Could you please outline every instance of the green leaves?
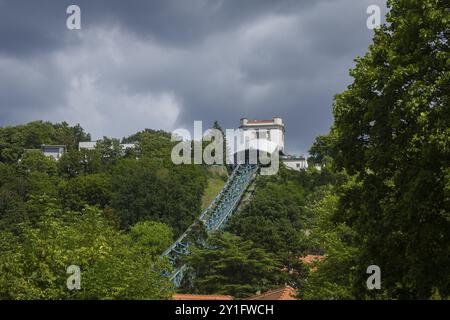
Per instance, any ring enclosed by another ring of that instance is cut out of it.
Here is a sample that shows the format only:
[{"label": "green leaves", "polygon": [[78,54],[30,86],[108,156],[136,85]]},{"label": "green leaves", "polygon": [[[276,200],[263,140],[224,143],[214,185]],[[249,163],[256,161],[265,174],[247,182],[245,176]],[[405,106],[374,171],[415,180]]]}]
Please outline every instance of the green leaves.
[{"label": "green leaves", "polygon": [[[272,177],[259,177],[256,187],[254,196],[244,208],[233,216],[229,223],[228,230],[245,239],[253,241],[256,246],[278,255],[283,261],[287,261],[291,256],[299,255],[305,248],[304,244],[301,237],[301,229],[305,227],[305,217],[303,209],[305,198],[305,193],[303,189],[295,180],[296,175],[292,172],[292,175],[286,173],[284,168],[280,170],[280,176]],[[281,181],[282,178],[288,181]],[[287,175],[283,178],[282,175]]]},{"label": "green leaves", "polygon": [[[450,224],[440,213],[450,211],[450,204],[445,192],[446,171],[450,164],[450,141],[447,130],[450,126],[449,91],[450,50],[448,40],[450,33],[448,24],[450,13],[444,1],[436,0],[415,1],[397,0],[389,2],[391,9],[387,19],[389,24],[376,32],[373,44],[365,56],[357,60],[356,68],[350,72],[355,80],[346,91],[336,96],[334,107],[337,155],[335,159],[337,166],[355,175],[360,183],[344,188],[335,218],[352,228],[357,236],[356,243],[361,251],[355,269],[360,270],[374,261],[384,270],[383,285],[389,296],[396,298],[430,298],[433,287],[447,296],[450,291],[449,273],[450,257]],[[364,297],[367,293],[360,287],[365,275],[361,274],[351,283],[358,297]]]},{"label": "green leaves", "polygon": [[[35,224],[21,224],[21,232],[17,235],[7,232],[1,233],[2,243],[0,250],[0,298],[6,299],[157,299],[170,297],[172,287],[168,279],[161,275],[163,269],[167,267],[158,255],[164,246],[171,241],[171,232],[168,227],[160,224],[146,224],[138,225],[129,236],[117,230],[105,219],[97,208],[87,207],[81,212],[63,212],[53,207],[48,207]],[[66,268],[73,264],[81,267],[81,291],[69,291],[66,287]],[[157,232],[164,241],[148,241],[149,236]]]},{"label": "green leaves", "polygon": [[96,205],[103,209],[110,204],[112,191],[111,186],[111,177],[106,174],[90,174],[92,175],[79,176],[62,182],[59,187],[59,195],[63,207],[69,210],[81,210],[86,204],[95,206]]},{"label": "green leaves", "polygon": [[139,222],[132,226],[129,235],[131,239],[133,244],[147,252],[152,254],[156,256],[162,253],[166,249],[170,246],[173,241],[173,234],[172,229],[168,226],[162,223],[151,221],[142,221],[144,222]]},{"label": "green leaves", "polygon": [[264,291],[283,284],[287,277],[282,271],[282,266],[279,262],[274,254],[269,253],[262,249],[255,247],[251,240],[245,241],[238,237],[228,233],[216,233],[208,239],[207,243],[205,248],[194,248],[192,254],[185,258],[190,268],[192,275],[192,283],[185,283],[185,289],[189,292],[193,292],[213,294],[228,294],[239,298],[255,294],[259,290]]},{"label": "green leaves", "polygon": [[57,167],[56,162],[54,159],[44,156],[41,151],[31,151],[25,153],[20,162],[19,168],[23,173],[25,175],[31,172],[39,172],[44,173],[50,176],[56,175]]},{"label": "green leaves", "polygon": [[152,220],[167,223],[173,227],[176,234],[181,234],[194,220],[200,214],[201,199],[206,183],[206,171],[201,166],[190,166],[186,165],[166,167],[162,162],[157,159],[144,158],[139,160],[125,159],[119,162],[115,167],[112,179],[112,188],[113,192],[111,204],[119,216],[123,226],[127,227],[143,220]]},{"label": "green leaves", "polygon": [[[95,150],[77,150],[78,142],[91,139],[80,126],[70,127],[66,123],[56,124],[38,121],[22,126],[0,128],[0,240],[0,298],[19,299],[155,299],[170,298],[173,288],[168,278],[161,275],[171,267],[158,256],[172,243],[173,229],[178,234],[191,224],[200,212],[201,199],[206,183],[207,172],[203,166],[173,166],[170,161],[171,140],[169,134],[161,131],[146,130],[128,138],[122,142],[136,142],[138,149],[124,152],[117,139],[105,138],[99,141]],[[40,151],[23,153],[23,148],[38,148],[42,143],[67,145],[69,149],[58,162],[45,157]],[[82,275],[80,291],[69,291],[66,287],[66,268],[72,264],[80,266]]]},{"label": "green leaves", "polygon": [[65,122],[53,124],[49,122],[35,121],[24,125],[20,125],[13,127],[4,127],[0,128],[0,162],[15,163],[19,160],[25,149],[36,149],[40,148],[42,144],[61,144],[67,146],[68,150],[77,150],[79,141],[90,141],[90,135],[84,132],[84,129],[79,125],[72,127]]}]

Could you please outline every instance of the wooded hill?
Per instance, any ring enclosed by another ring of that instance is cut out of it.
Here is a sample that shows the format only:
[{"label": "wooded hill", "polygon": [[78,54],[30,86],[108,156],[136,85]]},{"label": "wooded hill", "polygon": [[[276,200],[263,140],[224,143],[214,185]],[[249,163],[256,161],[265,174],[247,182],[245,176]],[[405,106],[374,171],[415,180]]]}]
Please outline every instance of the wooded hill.
[{"label": "wooded hill", "polygon": [[[444,0],[390,0],[387,23],[375,32],[374,40],[366,55],[357,59],[355,68],[350,72],[354,82],[334,99],[333,110],[335,120],[329,134],[317,138],[310,151],[310,163],[322,166],[322,170],[311,168],[302,172],[289,171],[283,166],[276,176],[257,178],[254,196],[230,221],[225,231],[211,235],[197,246],[186,260],[192,280],[183,284],[182,290],[192,293],[230,294],[240,298],[287,283],[298,288],[300,297],[306,299],[448,299],[450,295],[450,110],[449,106],[450,70],[450,12]],[[162,273],[169,265],[158,256],[201,212],[203,195],[212,196],[208,187],[217,188],[218,181],[207,183],[212,174],[202,165],[173,165],[170,159],[171,143],[169,133],[145,130],[122,140],[139,144],[136,151],[123,153],[118,140],[105,138],[99,142],[96,149],[78,151],[77,143],[91,139],[81,127],[37,121],[21,126],[0,128],[0,298],[5,299],[141,299],[169,299],[175,289]],[[41,144],[66,144],[69,151],[58,161],[51,160],[40,153],[23,150],[39,148]],[[66,287],[66,267],[72,264],[79,265],[83,273],[81,290],[69,291]],[[375,264],[381,268],[381,290],[368,290],[366,268]],[[322,255],[323,259],[312,266],[303,264],[299,258],[307,254]]]}]

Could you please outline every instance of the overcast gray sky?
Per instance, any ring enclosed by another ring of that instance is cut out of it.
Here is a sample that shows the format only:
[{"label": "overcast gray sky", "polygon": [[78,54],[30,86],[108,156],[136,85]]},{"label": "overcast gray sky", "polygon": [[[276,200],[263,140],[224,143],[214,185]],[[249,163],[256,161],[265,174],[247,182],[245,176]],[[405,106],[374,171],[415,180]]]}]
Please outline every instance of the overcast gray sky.
[{"label": "overcast gray sky", "polygon": [[[332,121],[331,105],[334,95],[344,90],[352,81],[347,72],[354,64],[354,58],[365,53],[374,33],[366,27],[367,7],[373,4],[380,5],[383,16],[387,11],[384,0],[204,0],[119,1],[93,0],[86,1],[44,0],[38,1],[0,0],[0,125],[12,125],[37,120],[66,121],[72,124],[79,123],[97,139],[105,135],[120,138],[146,128],[170,130],[182,127],[191,128],[194,120],[202,120],[207,127],[216,119],[225,128],[237,128],[240,118],[263,119],[281,116],[286,123],[286,149],[292,153],[306,153],[316,135],[327,133]],[[67,30],[66,25],[66,7],[74,3],[81,7],[82,30]]]}]

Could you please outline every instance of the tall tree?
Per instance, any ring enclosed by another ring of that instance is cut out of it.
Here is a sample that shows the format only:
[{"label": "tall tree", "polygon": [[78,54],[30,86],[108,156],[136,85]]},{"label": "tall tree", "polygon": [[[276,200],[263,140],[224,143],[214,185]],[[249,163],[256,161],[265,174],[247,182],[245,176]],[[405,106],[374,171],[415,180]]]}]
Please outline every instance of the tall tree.
[{"label": "tall tree", "polygon": [[[222,135],[223,139],[223,164],[225,165],[227,160],[230,155],[230,152],[226,137],[226,133],[220,125],[218,121],[216,121],[218,120],[214,121],[212,128],[220,131]],[[229,172],[231,171],[231,167],[229,166],[227,166],[227,168]]]},{"label": "tall tree", "polygon": [[191,274],[186,277],[187,279],[192,278],[192,287],[187,287],[189,292],[194,292],[216,294],[225,294],[232,295],[236,297],[243,297],[251,295],[258,291],[270,289],[278,285],[283,284],[286,278],[286,274],[281,271],[282,267],[274,254],[267,253],[264,249],[254,247],[252,241],[245,241],[238,237],[228,233],[217,233],[208,239],[206,248],[194,248],[192,254],[187,257],[186,262],[191,266],[190,270]]},{"label": "tall tree", "polygon": [[356,60],[357,65],[351,72],[354,80],[347,90],[336,97],[334,105],[335,125],[337,136],[337,164],[356,177],[356,182],[345,189],[335,218],[348,224],[358,233],[361,252],[354,282],[355,292],[360,296],[365,295],[365,269],[372,264],[379,265],[382,271],[382,287],[390,296],[398,298],[429,298],[435,288],[448,297],[450,290],[450,102],[450,11],[446,0],[392,0],[387,2],[390,10],[387,16],[387,24],[376,31],[373,43],[365,56]]}]

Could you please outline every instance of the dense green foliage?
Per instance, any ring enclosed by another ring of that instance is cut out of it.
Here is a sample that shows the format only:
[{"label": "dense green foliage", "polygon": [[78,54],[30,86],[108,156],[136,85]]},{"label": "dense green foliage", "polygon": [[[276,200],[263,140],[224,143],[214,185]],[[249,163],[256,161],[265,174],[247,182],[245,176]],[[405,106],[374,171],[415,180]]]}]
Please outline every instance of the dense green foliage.
[{"label": "dense green foliage", "polygon": [[316,190],[314,197],[306,208],[307,212],[315,218],[311,227],[310,244],[313,249],[313,253],[325,254],[326,259],[316,264],[317,270],[308,274],[307,281],[302,281],[300,294],[302,298],[309,299],[350,299],[354,298],[350,283],[351,279],[349,273],[354,267],[356,263],[356,258],[359,251],[356,245],[352,246],[348,242],[354,243],[355,236],[355,232],[344,223],[337,223],[333,218],[336,213],[339,198],[336,186],[330,185],[326,185]]},{"label": "dense green foliage", "polygon": [[206,178],[203,167],[197,166],[175,166],[165,167],[160,161],[145,159],[139,161],[128,159],[119,162],[112,175],[112,204],[125,227],[132,225],[138,221],[146,219],[165,222],[172,226],[177,234],[182,233],[191,224],[201,211],[201,196],[206,185]]},{"label": "dense green foliage", "polygon": [[[158,256],[172,242],[175,235],[179,234],[191,224],[201,211],[201,201],[208,174],[206,169],[201,166],[174,166],[170,160],[170,152],[173,144],[168,134],[158,131],[146,130],[123,140],[136,143],[136,149],[123,150],[118,139],[102,138],[94,150],[78,150],[77,144],[90,138],[81,127],[39,122],[14,127],[0,128],[3,157],[0,166],[0,233],[1,237],[0,258],[0,298],[17,299],[58,299],[62,298],[117,299],[146,299],[169,298],[173,289],[167,278],[161,275],[169,267]],[[66,288],[66,269],[70,264],[80,265],[82,272],[82,290],[70,291]],[[39,149],[41,144],[67,144],[68,150],[59,161],[44,156]]]},{"label": "dense green foliage", "polygon": [[42,144],[65,145],[70,150],[77,150],[79,141],[90,141],[90,135],[85,133],[79,124],[71,128],[66,122],[54,124],[48,122],[36,121],[28,124],[14,127],[6,127],[0,128],[0,162],[7,163],[14,163],[19,160],[25,149],[38,149]]},{"label": "dense green foliage", "polygon": [[[161,275],[164,266],[158,255],[172,241],[170,229],[162,225],[141,223],[134,226],[129,234],[125,234],[116,229],[102,214],[98,208],[86,207],[81,211],[62,211],[48,198],[42,197],[33,199],[41,209],[39,219],[33,223],[19,223],[17,232],[5,231],[1,232],[0,299],[112,299],[116,298],[127,299],[153,299],[169,297],[172,289],[169,280]],[[66,286],[67,275],[66,268],[70,265],[77,265],[82,269],[81,290],[69,291]],[[158,232],[158,241],[147,241],[156,232]]]},{"label": "dense green foliage", "polygon": [[[299,289],[299,296],[306,299],[433,299],[450,297],[450,49],[448,40],[450,32],[450,13],[443,0],[391,0],[387,23],[375,32],[374,42],[365,56],[357,59],[351,74],[354,80],[347,90],[335,97],[333,108],[335,121],[329,134],[318,137],[310,150],[310,169],[298,172],[281,167],[277,175],[257,177],[253,193],[232,217],[224,232],[207,235],[199,220],[194,227],[192,254],[186,257],[188,268],[184,291],[192,293],[230,294],[240,299],[287,283]],[[218,176],[205,166],[173,164],[169,156],[174,145],[168,133],[147,129],[120,140],[103,137],[94,150],[77,150],[78,142],[91,140],[81,127],[37,121],[24,125],[0,128],[0,298],[15,299],[118,299],[157,299],[170,297],[173,289],[167,278],[162,275],[169,265],[157,256],[197,218],[202,208],[202,198],[210,201],[223,183]],[[81,290],[71,291],[66,289],[67,269],[70,264],[80,265],[82,272]],[[46,157],[38,150],[43,143],[67,145],[68,152],[58,161]],[[378,265],[381,269],[381,290],[368,290],[366,284],[368,265]],[[307,254],[321,255],[323,259],[308,266],[299,259]],[[124,150],[120,143],[136,143],[136,148]],[[212,127],[222,130],[217,121]]]},{"label": "dense green foliage", "polygon": [[301,230],[306,228],[306,216],[304,211],[305,199],[305,191],[297,180],[300,175],[296,172],[289,172],[288,169],[280,168],[280,174],[274,176],[260,177],[257,182],[256,187],[255,194],[249,204],[245,206],[239,214],[233,216],[229,224],[228,230],[245,239],[253,241],[255,245],[277,255],[277,256],[287,263],[291,257],[300,255],[305,249],[304,234]]},{"label": "dense green foliage", "polygon": [[[335,124],[329,136],[319,138],[312,150],[317,160],[332,158],[336,169],[348,172],[351,176],[348,182],[336,185],[310,208],[317,216],[315,239],[325,250],[328,257],[309,281],[307,295],[311,298],[413,298],[448,297],[450,293],[450,168],[450,111],[449,107],[450,69],[450,49],[448,40],[450,33],[450,12],[445,9],[445,1],[433,0],[415,1],[399,0],[389,2],[391,9],[387,17],[388,24],[376,31],[373,44],[365,56],[356,60],[356,67],[351,71],[354,81],[346,91],[336,96],[334,106]],[[381,268],[382,284],[381,290],[368,291],[365,284],[367,267],[374,264]]]},{"label": "dense green foliage", "polygon": [[[258,291],[270,289],[275,284],[283,284],[286,279],[286,275],[281,271],[281,265],[275,254],[268,253],[263,249],[255,247],[251,240],[244,240],[231,234],[220,232],[209,237],[206,246],[194,248],[192,254],[187,257],[186,262],[191,266],[192,283],[186,285],[186,289],[190,292],[217,294],[225,294],[234,296],[238,298],[254,294]],[[187,280],[190,278],[188,273]]]},{"label": "dense green foliage", "polygon": [[[322,253],[326,248],[309,236],[317,214],[306,205],[315,198],[321,199],[323,195],[318,190],[346,178],[341,174],[337,174],[325,168],[320,171],[313,169],[302,172],[292,171],[283,166],[275,176],[258,176],[253,195],[231,219],[226,228],[226,232],[217,234],[208,240],[206,244],[200,244],[187,261],[190,266],[191,279],[184,284],[183,291],[190,292],[228,294],[241,298],[263,291],[289,284],[295,287],[303,287],[308,270],[298,259],[302,256],[312,253]],[[267,256],[266,266],[271,272],[259,274],[263,269],[249,264],[248,259],[252,252],[257,252],[263,256]]]},{"label": "dense green foliage", "polygon": [[[446,295],[450,294],[450,124],[449,96],[450,90],[450,45],[448,41],[450,33],[450,12],[445,9],[444,1],[434,0],[419,1],[391,1],[391,10],[387,18],[389,24],[378,30],[368,53],[362,58],[358,59],[356,68],[351,71],[354,81],[347,91],[337,96],[334,104],[337,158],[337,165],[355,176],[355,183],[347,187],[341,198],[336,218],[348,224],[358,235],[357,241],[361,244],[360,267],[376,264],[386,271],[383,277],[383,287],[390,296],[401,298],[429,298],[434,287]],[[357,296],[362,295],[363,279],[356,277],[354,285]]]}]

